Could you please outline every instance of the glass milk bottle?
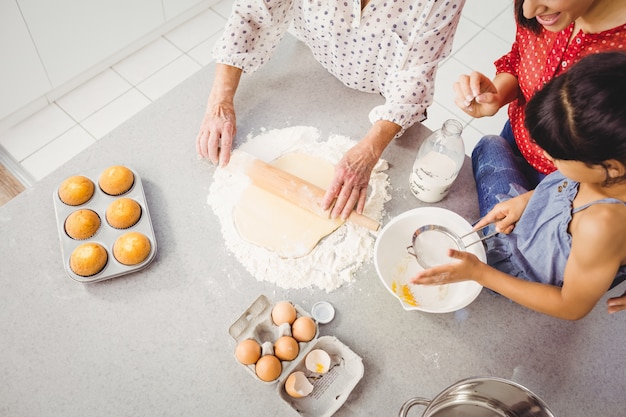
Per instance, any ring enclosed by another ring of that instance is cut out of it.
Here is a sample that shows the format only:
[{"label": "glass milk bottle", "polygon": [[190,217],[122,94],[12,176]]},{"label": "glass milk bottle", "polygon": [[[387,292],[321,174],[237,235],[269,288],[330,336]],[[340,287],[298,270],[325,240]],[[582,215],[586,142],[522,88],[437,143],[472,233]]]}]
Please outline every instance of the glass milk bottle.
[{"label": "glass milk bottle", "polygon": [[447,194],[458,174],[464,161],[465,155],[464,145],[461,135],[463,127],[459,121],[450,119],[444,122],[442,128],[432,133],[420,146],[410,176],[409,182],[412,193],[420,200],[427,203],[433,203],[441,201]]}]

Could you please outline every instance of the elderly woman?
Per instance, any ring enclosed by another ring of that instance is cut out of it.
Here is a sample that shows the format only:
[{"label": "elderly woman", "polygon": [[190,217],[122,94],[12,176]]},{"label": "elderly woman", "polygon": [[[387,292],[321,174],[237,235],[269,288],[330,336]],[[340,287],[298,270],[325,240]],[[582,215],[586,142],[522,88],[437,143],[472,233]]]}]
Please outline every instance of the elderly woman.
[{"label": "elderly woman", "polygon": [[291,24],[297,37],[307,44],[316,60],[333,75],[347,86],[360,91],[381,94],[385,99],[385,103],[372,109],[369,115],[372,126],[363,138],[342,157],[335,170],[335,176],[322,202],[324,210],[332,206],[331,217],[347,218],[354,207],[360,214],[364,207],[371,171],[386,147],[394,137],[399,137],[409,126],[426,119],[426,110],[433,100],[435,75],[438,63],[450,53],[453,38],[465,0],[398,0],[386,2],[363,0],[340,1],[336,0],[315,1],[307,0],[237,0],[222,36],[212,51],[217,64],[215,76],[206,111],[196,142],[198,154],[224,167],[229,161],[236,128],[234,98],[242,72],[252,73],[269,60],[273,51]]}]

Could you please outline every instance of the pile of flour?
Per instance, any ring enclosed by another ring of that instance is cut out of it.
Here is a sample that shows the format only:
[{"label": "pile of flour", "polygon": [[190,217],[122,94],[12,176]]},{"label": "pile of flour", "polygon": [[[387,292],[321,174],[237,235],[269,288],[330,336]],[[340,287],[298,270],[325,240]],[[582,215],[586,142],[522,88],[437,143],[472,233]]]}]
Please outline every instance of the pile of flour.
[{"label": "pile of flour", "polygon": [[[215,172],[207,201],[219,219],[222,233],[226,246],[235,256],[251,275],[260,281],[271,282],[284,289],[296,289],[317,287],[328,292],[332,291],[353,280],[357,269],[372,258],[375,236],[371,231],[347,222],[325,238],[307,255],[299,258],[283,258],[265,248],[249,243],[241,238],[234,224],[232,213],[241,193],[250,184],[250,180],[244,175],[219,168]],[[314,127],[298,126],[267,131],[254,137],[248,137],[246,142],[238,148],[267,163],[285,153],[296,151],[325,159],[336,165],[345,152],[357,143],[344,136],[332,135],[325,141],[320,141],[318,130]],[[385,160],[380,160],[374,168],[370,181],[368,197],[363,214],[380,222],[383,215],[384,203],[390,199],[388,175],[384,171],[389,167]]]}]

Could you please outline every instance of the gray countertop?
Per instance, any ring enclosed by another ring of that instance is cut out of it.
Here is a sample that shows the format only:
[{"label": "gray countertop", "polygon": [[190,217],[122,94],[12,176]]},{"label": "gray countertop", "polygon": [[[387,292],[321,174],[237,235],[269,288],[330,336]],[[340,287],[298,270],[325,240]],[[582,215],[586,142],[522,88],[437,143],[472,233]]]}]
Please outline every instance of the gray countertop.
[{"label": "gray countertop", "polygon": [[[258,383],[234,360],[234,342],[227,329],[261,293],[273,301],[290,300],[307,310],[318,300],[329,300],[338,311],[333,322],[320,326],[320,335],[334,335],[364,359],[365,374],[336,416],[396,416],[403,402],[413,396],[432,397],[459,380],[472,376],[496,376],[520,383],[542,398],[558,417],[623,416],[626,403],[626,314],[609,316],[605,311],[605,300],[620,293],[621,287],[607,294],[589,316],[578,322],[560,321],[525,309],[485,290],[471,305],[453,314],[431,314],[405,311],[382,285],[371,262],[359,269],[353,282],[329,293],[313,289],[285,290],[252,278],[224,246],[218,221],[206,202],[214,167],[197,158],[194,141],[212,81],[213,69],[210,65],[2,208],[0,214],[0,416],[297,416],[277,395],[275,386]],[[156,259],[146,270],[99,283],[83,284],[71,280],[63,269],[52,198],[53,191],[65,177],[116,164],[129,165],[141,175],[158,244]],[[301,125],[318,127],[323,135],[334,132],[357,140],[369,129],[368,111],[383,100],[380,96],[356,92],[345,87],[317,65],[304,46],[289,36],[280,46],[273,60],[257,74],[243,77],[237,98],[239,139],[269,129]],[[394,215],[421,205],[409,192],[406,179],[418,146],[429,131],[419,124],[389,146],[383,157],[388,160],[393,199],[386,204],[385,224]],[[478,215],[468,160],[448,197],[439,206],[453,210],[471,221]]]}]

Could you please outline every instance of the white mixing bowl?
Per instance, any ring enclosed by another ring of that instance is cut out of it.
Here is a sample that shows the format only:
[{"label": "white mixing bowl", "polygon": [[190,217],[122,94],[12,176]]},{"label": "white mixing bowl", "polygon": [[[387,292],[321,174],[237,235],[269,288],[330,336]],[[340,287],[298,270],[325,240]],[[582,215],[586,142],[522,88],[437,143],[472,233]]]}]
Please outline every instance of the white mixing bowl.
[{"label": "white mixing bowl", "polygon": [[[422,270],[415,257],[407,252],[407,247],[411,245],[414,231],[421,226],[432,224],[446,227],[460,236],[472,232],[473,228],[466,220],[452,211],[436,207],[422,207],[407,211],[395,217],[383,227],[376,240],[374,250],[374,261],[377,272],[381,280],[390,293],[398,299],[405,310],[416,310],[432,313],[444,313],[456,311],[469,305],[481,292],[482,286],[474,281],[467,281],[451,284],[426,286],[412,284],[408,281],[419,271]],[[481,261],[486,262],[486,255],[482,244],[476,244],[467,248],[468,252],[475,254]],[[474,233],[467,237],[468,241],[479,239],[478,235]]]}]

